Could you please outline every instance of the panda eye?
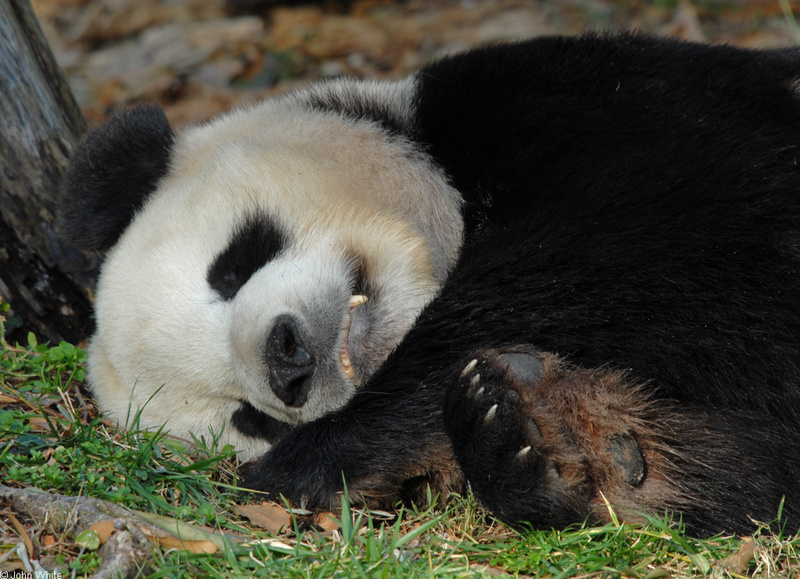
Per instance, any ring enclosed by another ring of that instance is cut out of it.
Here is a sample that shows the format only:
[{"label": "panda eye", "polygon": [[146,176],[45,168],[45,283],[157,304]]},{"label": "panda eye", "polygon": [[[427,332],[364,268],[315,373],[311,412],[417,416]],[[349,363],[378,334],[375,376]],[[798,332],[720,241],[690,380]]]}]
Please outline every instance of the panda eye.
[{"label": "panda eye", "polygon": [[207,279],[210,286],[224,301],[230,301],[235,297],[239,290],[250,278],[257,271],[278,255],[286,244],[285,237],[272,221],[264,215],[256,215],[248,218],[234,233],[226,248],[216,256],[208,270]]}]

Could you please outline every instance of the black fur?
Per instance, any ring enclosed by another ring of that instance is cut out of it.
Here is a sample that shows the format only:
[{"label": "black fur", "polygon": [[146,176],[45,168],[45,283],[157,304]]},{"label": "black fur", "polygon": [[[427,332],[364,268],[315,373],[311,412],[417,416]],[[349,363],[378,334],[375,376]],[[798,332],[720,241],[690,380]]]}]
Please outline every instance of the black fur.
[{"label": "black fur", "polygon": [[356,120],[368,119],[374,121],[390,134],[402,135],[414,130],[405,119],[388,104],[383,102],[367,100],[354,86],[349,89],[343,88],[340,93],[323,97],[314,97],[307,100],[307,105],[313,110],[334,112],[345,115]]},{"label": "black fur", "polygon": [[273,443],[293,429],[292,425],[281,421],[255,408],[249,403],[243,400],[240,407],[233,415],[231,419],[231,426],[248,436],[262,438]]},{"label": "black fur", "polygon": [[157,183],[168,171],[174,134],[162,109],[156,106],[139,106],[125,111],[95,129],[77,145],[62,184],[59,227],[81,249],[103,251],[111,248],[131,221],[135,212],[155,189]]},{"label": "black fur", "polygon": [[207,274],[207,280],[211,288],[215,290],[224,301],[231,301],[241,288],[250,278],[257,271],[281,252],[286,244],[286,237],[267,216],[259,215],[251,217],[239,227],[225,249],[213,261]]},{"label": "black fur", "polygon": [[[641,419],[653,433],[654,455],[675,480],[668,494],[649,490],[652,466],[646,463],[644,481],[627,494],[655,511],[677,507],[691,532],[749,531],[750,517],[767,522],[776,516],[782,497],[792,531],[800,525],[800,236],[800,103],[795,84],[800,75],[800,51],[759,51],[626,36],[540,39],[511,46],[491,47],[436,62],[419,73],[416,126],[407,132],[444,167],[466,200],[467,238],[462,258],[440,295],[422,313],[411,332],[372,379],[345,408],[289,433],[272,451],[246,468],[247,485],[314,507],[336,504],[343,472],[352,494],[380,503],[403,496],[409,479],[459,486],[446,433],[451,435],[465,475],[486,504],[508,522],[527,521],[538,527],[559,526],[593,516],[604,479],[585,472],[586,486],[570,487],[554,455],[568,451],[549,438],[533,448],[543,459],[519,471],[496,442],[525,443],[518,416],[535,418],[537,409],[503,410],[489,425],[469,420],[472,405],[458,376],[476,352],[521,344],[568,357],[581,377],[578,367],[628,370],[620,383],[641,394],[643,409],[622,434],[642,445]],[[485,379],[502,402],[505,387],[527,396],[539,386],[495,373]],[[449,388],[449,403],[464,412],[441,412]],[[613,459],[616,435],[605,441]],[[607,407],[609,425],[619,413]],[[621,480],[639,480],[626,471]]]}]

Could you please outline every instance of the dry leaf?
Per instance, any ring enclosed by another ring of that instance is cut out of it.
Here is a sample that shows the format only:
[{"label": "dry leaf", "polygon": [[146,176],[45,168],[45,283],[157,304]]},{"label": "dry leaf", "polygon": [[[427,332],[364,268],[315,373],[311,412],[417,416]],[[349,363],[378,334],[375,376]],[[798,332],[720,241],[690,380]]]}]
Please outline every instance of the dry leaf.
[{"label": "dry leaf", "polygon": [[321,528],[325,532],[331,531],[339,528],[339,524],[334,518],[333,513],[329,512],[325,512],[323,513],[319,513],[315,518],[314,524]]},{"label": "dry leaf", "polygon": [[290,526],[292,520],[291,515],[282,508],[273,503],[265,502],[257,505],[238,505],[234,508],[236,513],[247,518],[254,526],[265,529],[272,533],[277,533],[282,529]]},{"label": "dry leaf", "polygon": [[56,544],[56,540],[55,536],[47,534],[42,536],[42,546],[46,548],[50,547]]},{"label": "dry leaf", "polygon": [[738,551],[732,555],[721,560],[720,565],[733,571],[740,574],[744,574],[748,569],[751,561],[755,559],[756,543],[752,538],[746,538],[739,547]]},{"label": "dry leaf", "polygon": [[212,554],[217,552],[218,548],[212,541],[204,539],[184,539],[174,536],[167,531],[160,528],[153,529],[146,526],[139,526],[139,529],[155,544],[170,549],[175,549],[186,550],[195,553],[205,553]]},{"label": "dry leaf", "polygon": [[47,421],[44,417],[40,416],[34,416],[29,419],[29,425],[32,432],[36,432],[51,433],[52,431]]},{"label": "dry leaf", "polygon": [[108,539],[115,530],[114,520],[110,519],[105,519],[92,524],[88,529],[94,531],[97,535],[101,544],[105,544]]},{"label": "dry leaf", "polygon": [[164,537],[171,536],[169,532],[158,527],[152,528],[148,526],[138,526],[139,530],[146,535],[152,540],[156,543],[156,540]]},{"label": "dry leaf", "polygon": [[31,539],[25,528],[13,513],[8,512],[7,516],[22,539],[26,548],[29,558],[36,559],[38,557]]},{"label": "dry leaf", "polygon": [[25,565],[22,561],[16,560],[14,561],[5,561],[0,564],[0,573],[13,573],[17,571],[26,571]]},{"label": "dry leaf", "polygon": [[198,554],[202,553],[213,554],[217,552],[218,548],[213,542],[206,540],[183,540],[176,537],[168,536],[164,537],[150,537],[156,544],[169,549],[175,549],[186,550],[192,553]]},{"label": "dry leaf", "polygon": [[5,404],[18,402],[19,401],[17,398],[7,395],[3,393],[0,393],[0,403]]},{"label": "dry leaf", "polygon": [[[170,548],[185,549],[195,553],[210,553],[225,547],[226,539],[235,541],[242,540],[237,536],[229,533],[223,534],[207,530],[182,522],[170,517],[139,511],[132,511],[154,527],[148,527],[142,526],[138,527],[155,543]],[[214,551],[210,550],[209,543],[214,546]]]}]

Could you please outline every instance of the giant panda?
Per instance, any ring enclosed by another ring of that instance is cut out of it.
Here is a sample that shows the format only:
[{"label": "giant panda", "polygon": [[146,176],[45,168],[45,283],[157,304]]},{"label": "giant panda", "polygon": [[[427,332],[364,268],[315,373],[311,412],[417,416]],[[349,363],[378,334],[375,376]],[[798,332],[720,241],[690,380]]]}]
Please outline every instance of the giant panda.
[{"label": "giant panda", "polygon": [[800,50],[757,51],[624,34],[588,34],[482,47],[436,61],[404,80],[379,82],[340,80],[318,84],[235,111],[176,135],[157,106],[133,107],[94,131],[76,149],[65,179],[60,221],[77,245],[106,254],[96,293],[96,330],[89,349],[88,381],[99,403],[111,415],[183,436],[211,434],[241,450],[243,485],[312,509],[336,507],[346,486],[351,501],[376,506],[469,488],[495,516],[511,524],[547,528],[619,516],[631,521],[671,512],[691,533],[744,532],[781,514],[795,531],[800,519]]}]

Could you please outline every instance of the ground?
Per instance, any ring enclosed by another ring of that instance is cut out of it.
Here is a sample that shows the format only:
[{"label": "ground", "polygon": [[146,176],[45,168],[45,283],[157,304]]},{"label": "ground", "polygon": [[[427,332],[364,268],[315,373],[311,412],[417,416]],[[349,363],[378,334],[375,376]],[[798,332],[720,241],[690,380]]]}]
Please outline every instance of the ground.
[{"label": "ground", "polygon": [[332,0],[312,2],[265,0],[188,0],[182,3],[165,0],[32,0],[45,33],[88,119],[94,123],[105,119],[115,108],[137,100],[155,100],[164,105],[171,121],[177,126],[206,119],[234,105],[288,89],[300,82],[343,75],[359,77],[394,78],[405,75],[437,56],[481,43],[543,35],[575,33],[590,29],[635,29],[693,40],[762,47],[791,45],[797,41],[799,31],[789,11],[789,0],[665,0],[620,2],[616,0],[480,0],[442,1]]}]

